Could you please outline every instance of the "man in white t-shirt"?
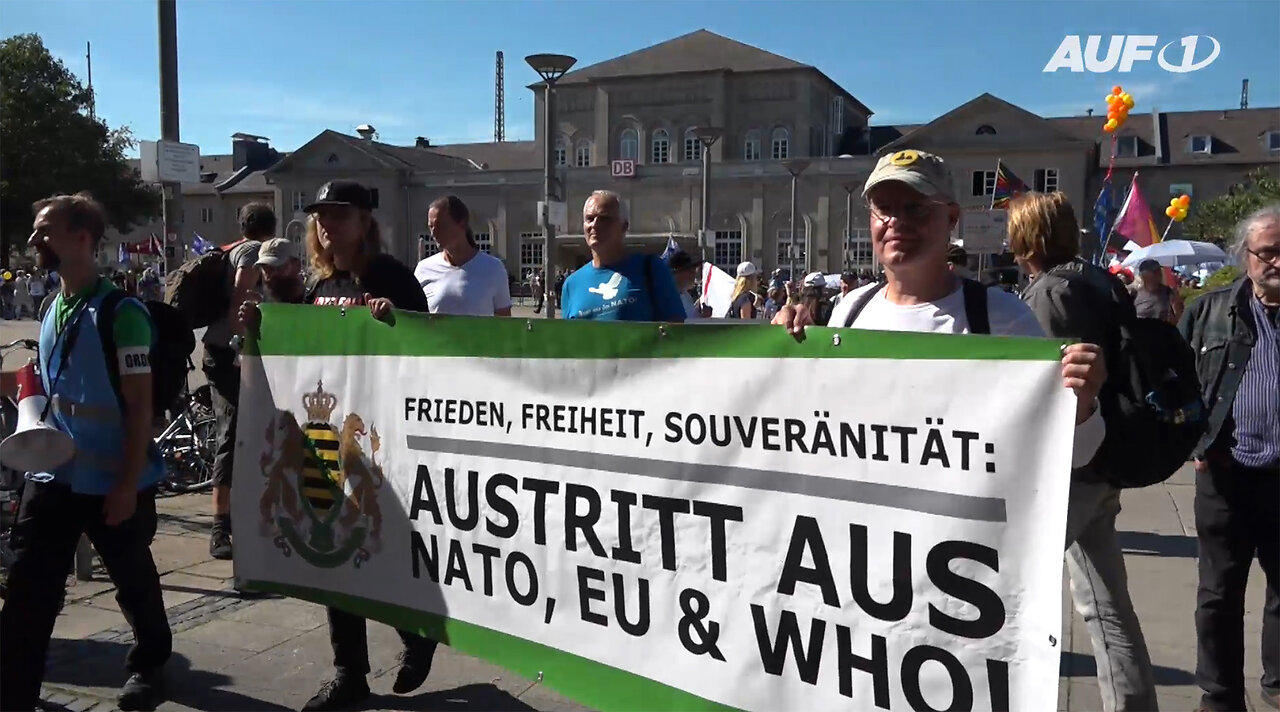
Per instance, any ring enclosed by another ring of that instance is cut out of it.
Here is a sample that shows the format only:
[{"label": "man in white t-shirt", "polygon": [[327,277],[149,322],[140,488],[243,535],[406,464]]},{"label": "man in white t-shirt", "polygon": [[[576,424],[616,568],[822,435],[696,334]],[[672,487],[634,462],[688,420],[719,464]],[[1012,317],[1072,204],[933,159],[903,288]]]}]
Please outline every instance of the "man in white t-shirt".
[{"label": "man in white t-shirt", "polygon": [[[904,150],[882,157],[866,182],[863,193],[869,209],[873,249],[885,271],[886,281],[861,287],[847,295],[834,309],[827,324],[833,327],[959,334],[981,332],[999,335],[1044,337],[1044,333],[1032,311],[1016,296],[997,289],[975,289],[976,283],[962,281],[947,266],[948,239],[960,216],[949,170],[940,157],[922,151]],[[1097,395],[1106,376],[1099,346],[1076,343],[1063,350],[1063,383],[1078,395],[1072,467],[1082,466],[1092,459],[1105,436],[1105,426],[1097,405]],[[804,339],[804,327],[815,322],[803,305],[788,305],[782,308],[772,322],[784,326],[798,339]],[[967,313],[985,303],[978,314]]]},{"label": "man in white t-shirt", "polygon": [[442,251],[419,262],[414,273],[425,294],[431,313],[477,316],[510,316],[512,303],[507,271],[501,260],[479,250],[469,227],[469,212],[461,200],[454,196],[446,196],[431,203],[428,215],[428,228]]}]

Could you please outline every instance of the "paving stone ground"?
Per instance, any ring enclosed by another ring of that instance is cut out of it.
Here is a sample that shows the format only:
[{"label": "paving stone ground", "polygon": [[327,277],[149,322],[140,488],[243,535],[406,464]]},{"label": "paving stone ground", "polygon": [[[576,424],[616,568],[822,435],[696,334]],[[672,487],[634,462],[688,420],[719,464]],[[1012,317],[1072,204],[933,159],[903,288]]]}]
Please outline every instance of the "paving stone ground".
[{"label": "paving stone ground", "polygon": [[[170,698],[159,710],[297,710],[332,671],[323,608],[309,603],[278,597],[242,599],[231,590],[231,563],[210,560],[206,544],[211,520],[208,494],[164,497],[158,504],[161,520],[154,550],[175,635],[175,654],[169,666]],[[1124,493],[1118,527],[1125,548],[1130,587],[1154,663],[1161,710],[1193,710],[1200,696],[1194,682],[1195,638],[1196,541],[1192,508],[1194,474],[1186,468],[1162,485]],[[100,568],[91,581],[77,582],[68,589],[67,605],[55,628],[44,687],[45,698],[75,711],[112,709],[115,693],[124,680],[123,656],[131,635],[115,604],[112,585]],[[532,681],[442,646],[422,693],[403,697],[390,694],[399,642],[391,628],[370,622],[371,682],[375,695],[368,708],[392,710],[577,710],[583,708]],[[1086,629],[1071,607],[1064,574],[1062,617],[1063,645],[1058,710],[1099,710],[1096,670]],[[1263,586],[1261,572],[1254,566],[1246,606],[1246,672],[1249,710],[1265,710],[1257,691]],[[0,324],[0,340],[17,338],[14,324]]]}]

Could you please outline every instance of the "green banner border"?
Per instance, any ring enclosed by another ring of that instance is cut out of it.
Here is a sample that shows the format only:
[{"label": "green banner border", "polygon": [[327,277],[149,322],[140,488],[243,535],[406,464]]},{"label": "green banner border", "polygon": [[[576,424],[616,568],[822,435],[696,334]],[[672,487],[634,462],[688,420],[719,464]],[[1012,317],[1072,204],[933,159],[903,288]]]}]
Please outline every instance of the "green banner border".
[{"label": "green banner border", "polygon": [[798,343],[780,327],[729,321],[683,325],[565,320],[448,316],[396,311],[394,326],[373,320],[367,307],[317,307],[309,305],[264,304],[262,338],[246,340],[244,353],[251,355],[326,356],[401,356],[590,359],[699,358],[874,358],[893,359],[1058,361],[1063,340],[1008,337],[874,331],[809,327],[805,342]]},{"label": "green banner border", "polygon": [[405,630],[409,630],[440,641],[456,650],[478,657],[533,680],[542,675],[541,684],[581,703],[601,710],[688,710],[727,711],[736,709],[618,668],[492,629],[430,613],[354,596],[284,583],[251,580],[246,582],[247,587],[338,608]]}]

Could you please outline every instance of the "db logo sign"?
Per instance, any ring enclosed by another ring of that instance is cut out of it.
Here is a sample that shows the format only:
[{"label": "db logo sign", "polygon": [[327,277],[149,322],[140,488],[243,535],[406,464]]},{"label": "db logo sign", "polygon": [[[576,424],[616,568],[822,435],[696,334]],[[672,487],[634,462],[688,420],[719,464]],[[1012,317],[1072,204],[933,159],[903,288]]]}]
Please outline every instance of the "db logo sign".
[{"label": "db logo sign", "polygon": [[635,177],[636,171],[636,164],[634,159],[619,159],[611,161],[611,176],[615,178],[630,178]]},{"label": "db logo sign", "polygon": [[[1111,37],[1104,57],[1099,56],[1103,37],[1099,35],[1089,35],[1082,49],[1080,35],[1070,35],[1065,37],[1042,71],[1050,74],[1064,68],[1076,73],[1084,72],[1103,73],[1113,71],[1130,72],[1136,61],[1150,61],[1159,40],[1158,36],[1119,35]],[[1212,36],[1192,35],[1164,44],[1155,55],[1159,66],[1170,73],[1186,73],[1205,68],[1215,61],[1220,53],[1220,43]],[[1180,56],[1174,45],[1181,45]],[[1170,60],[1179,60],[1176,64]]]}]

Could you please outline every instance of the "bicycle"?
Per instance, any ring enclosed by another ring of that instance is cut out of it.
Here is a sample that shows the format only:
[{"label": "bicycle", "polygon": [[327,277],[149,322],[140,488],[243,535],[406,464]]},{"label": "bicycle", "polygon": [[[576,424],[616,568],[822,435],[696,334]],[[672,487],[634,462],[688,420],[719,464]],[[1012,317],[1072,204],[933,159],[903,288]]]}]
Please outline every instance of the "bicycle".
[{"label": "bicycle", "polygon": [[[212,408],[210,385],[204,384],[193,391],[185,384],[177,402],[181,407],[171,412],[172,416],[166,426],[154,440],[165,464],[166,478],[160,483],[162,488],[173,493],[187,493],[203,491],[211,488],[213,483],[213,455],[217,442],[217,421]],[[188,373],[195,371],[194,363],[188,357]]]}]

